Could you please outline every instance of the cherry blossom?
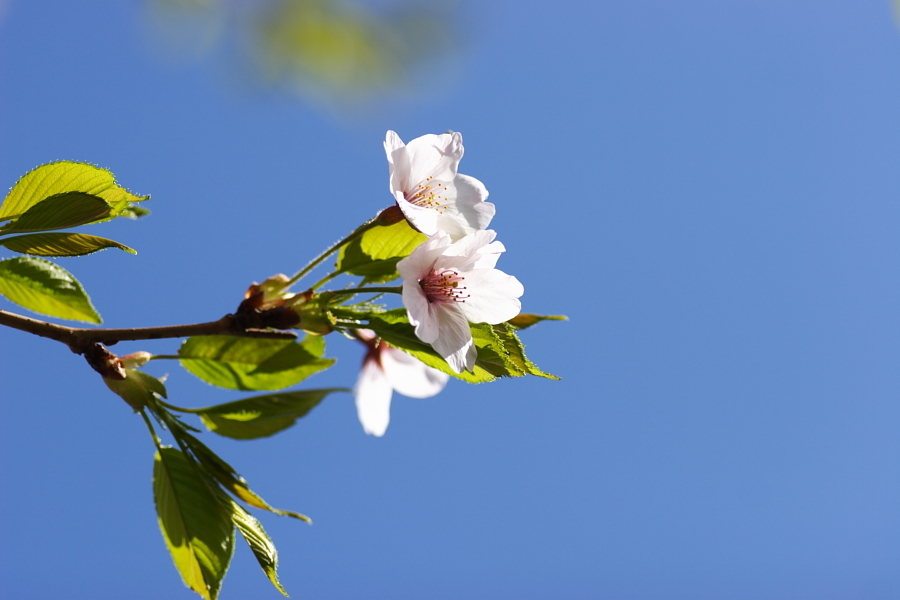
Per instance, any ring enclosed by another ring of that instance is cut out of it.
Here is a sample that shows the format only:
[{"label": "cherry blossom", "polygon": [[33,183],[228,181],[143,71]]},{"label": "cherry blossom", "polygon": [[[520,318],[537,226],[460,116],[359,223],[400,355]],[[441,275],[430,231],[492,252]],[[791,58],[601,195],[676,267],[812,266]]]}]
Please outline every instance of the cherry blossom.
[{"label": "cherry blossom", "polygon": [[358,417],[366,433],[379,437],[384,435],[390,420],[390,406],[393,391],[414,398],[424,398],[434,396],[444,388],[449,378],[446,374],[428,366],[408,354],[389,345],[369,330],[359,329],[354,333],[368,348],[354,391]]},{"label": "cherry blossom", "polygon": [[470,233],[486,229],[495,213],[494,204],[485,201],[489,192],[478,179],[457,173],[457,169],[464,152],[461,134],[457,132],[438,135],[431,134],[422,136],[405,144],[394,131],[388,131],[384,145],[390,168],[390,187],[397,204],[411,225],[419,231],[429,236],[439,231],[445,231],[455,241]]},{"label": "cherry blossom", "polygon": [[524,292],[523,286],[516,278],[494,268],[499,256],[506,249],[498,242],[494,242],[495,231],[485,230],[470,234],[454,242],[446,232],[435,233],[396,266],[403,279],[402,296],[410,323],[414,326],[417,337],[432,346],[456,372],[473,369],[478,355],[468,323],[483,323],[496,324],[509,320],[520,312],[521,304],[518,299]]}]

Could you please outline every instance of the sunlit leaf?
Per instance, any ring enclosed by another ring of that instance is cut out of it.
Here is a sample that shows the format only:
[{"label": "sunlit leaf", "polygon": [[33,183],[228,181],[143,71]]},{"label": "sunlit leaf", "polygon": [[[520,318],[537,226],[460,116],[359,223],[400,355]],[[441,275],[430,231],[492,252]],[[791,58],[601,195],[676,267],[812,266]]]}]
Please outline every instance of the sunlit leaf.
[{"label": "sunlit leaf", "polygon": [[354,275],[364,276],[368,282],[378,282],[389,281],[399,276],[396,270],[396,262],[408,255],[428,237],[415,231],[405,219],[391,225],[375,225],[341,248],[338,257],[337,270]]},{"label": "sunlit leaf", "polygon": [[285,392],[249,398],[197,410],[203,423],[211,430],[220,435],[237,439],[252,439],[270,436],[295,424],[296,420],[305,416],[330,393],[340,391],[351,391],[343,388],[326,389]]},{"label": "sunlit leaf", "polygon": [[302,343],[287,340],[230,336],[196,336],[186,340],[179,350],[178,356],[185,369],[206,382],[223,388],[248,391],[259,390],[276,390],[291,386],[315,373],[331,366],[335,360],[321,358],[325,342],[316,336],[310,336]]},{"label": "sunlit leaf", "polygon": [[505,323],[494,325],[482,324],[471,324],[472,335],[478,350],[478,363],[497,376],[516,376],[533,375],[558,380],[556,376],[543,372],[527,359],[524,353],[524,347],[517,336],[513,327]]},{"label": "sunlit leaf", "polygon": [[131,203],[146,200],[149,196],[139,197],[118,186],[113,175],[108,171],[89,164],[66,161],[60,161],[38,167],[22,177],[10,191],[0,206],[0,220],[15,218],[25,213],[28,209],[51,196],[71,192],[80,192],[98,196],[108,203],[111,209],[111,217],[130,211]]},{"label": "sunlit leaf", "polygon": [[18,257],[0,261],[0,293],[11,301],[39,314],[55,317],[100,324],[102,320],[81,285],[72,274],[55,264],[43,259],[28,257]]},{"label": "sunlit leaf", "polygon": [[520,330],[528,328],[542,321],[551,320],[563,321],[568,320],[568,317],[561,315],[541,315],[521,313],[507,322],[516,329]]},{"label": "sunlit leaf", "polygon": [[278,580],[277,571],[278,557],[276,548],[259,521],[239,505],[232,501],[232,522],[247,543],[270,582],[286,597],[289,596]]},{"label": "sunlit leaf", "polygon": [[111,214],[110,206],[100,197],[80,192],[68,192],[52,196],[34,205],[16,220],[3,229],[0,233],[20,233],[40,231],[46,231],[69,228],[102,220]]},{"label": "sunlit leaf", "polygon": [[233,553],[234,545],[234,528],[231,515],[203,477],[198,472],[181,451],[170,447],[163,447],[156,453],[153,474],[154,498],[161,530],[176,567],[186,585],[205,599],[214,600],[218,594]]},{"label": "sunlit leaf", "polygon": [[260,496],[250,489],[249,485],[244,478],[235,471],[233,467],[222,459],[198,439],[184,430],[177,435],[189,446],[191,451],[197,459],[219,483],[236,497],[251,506],[265,510],[281,516],[287,516],[311,523],[309,517],[296,512],[278,509],[271,506]]},{"label": "sunlit leaf", "polygon": [[135,250],[121,243],[101,237],[77,233],[56,232],[20,235],[9,238],[0,238],[0,244],[10,250],[24,254],[43,256],[68,257],[85,255],[108,248],[118,248],[135,255]]}]

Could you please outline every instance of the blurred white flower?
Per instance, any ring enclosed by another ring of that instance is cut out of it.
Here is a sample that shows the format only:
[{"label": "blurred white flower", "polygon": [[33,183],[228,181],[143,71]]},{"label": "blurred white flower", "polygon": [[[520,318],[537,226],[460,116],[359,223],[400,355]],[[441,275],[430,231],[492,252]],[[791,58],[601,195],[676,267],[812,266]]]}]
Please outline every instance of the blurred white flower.
[{"label": "blurred white flower", "polygon": [[368,330],[356,330],[356,335],[368,348],[354,391],[358,417],[366,433],[379,437],[384,435],[390,420],[390,404],[393,391],[414,398],[424,398],[434,396],[444,388],[449,378],[447,374],[432,368],[411,356],[393,347],[376,337],[374,333]]},{"label": "blurred white flower", "polygon": [[519,298],[524,292],[523,286],[516,278],[494,268],[499,256],[506,249],[498,242],[493,242],[495,231],[485,230],[470,234],[455,242],[444,232],[437,232],[397,264],[397,268],[403,279],[402,296],[410,323],[414,326],[417,337],[432,346],[456,372],[473,370],[477,356],[469,323],[500,324],[516,316],[522,310]]},{"label": "blurred white flower", "polygon": [[412,226],[427,236],[443,230],[455,241],[470,233],[486,229],[495,213],[494,204],[485,201],[489,193],[478,179],[457,173],[457,169],[464,152],[461,133],[422,136],[405,145],[394,131],[388,131],[384,145],[390,168],[390,188],[398,205]]}]

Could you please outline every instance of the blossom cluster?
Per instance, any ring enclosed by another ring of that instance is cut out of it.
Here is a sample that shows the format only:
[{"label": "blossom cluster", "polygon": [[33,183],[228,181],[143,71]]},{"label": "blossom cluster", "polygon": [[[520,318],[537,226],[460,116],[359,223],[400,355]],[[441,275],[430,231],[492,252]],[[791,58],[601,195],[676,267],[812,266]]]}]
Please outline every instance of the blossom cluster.
[{"label": "blossom cluster", "polygon": [[[397,269],[402,279],[402,298],[409,320],[420,340],[431,345],[455,372],[472,371],[478,358],[469,323],[499,324],[515,317],[521,310],[519,298],[524,292],[522,283],[494,267],[505,248],[488,227],[495,213],[495,206],[486,200],[488,191],[479,179],[458,173],[457,169],[464,152],[461,133],[420,136],[406,145],[394,131],[388,131],[384,145],[390,169],[390,189],[397,205],[411,226],[429,237],[407,257],[399,261]],[[429,397],[442,390],[447,380],[446,375],[391,347],[368,332],[359,331],[358,336],[369,348],[355,391],[358,416],[366,433],[381,436],[388,426],[391,390],[413,397]]]}]

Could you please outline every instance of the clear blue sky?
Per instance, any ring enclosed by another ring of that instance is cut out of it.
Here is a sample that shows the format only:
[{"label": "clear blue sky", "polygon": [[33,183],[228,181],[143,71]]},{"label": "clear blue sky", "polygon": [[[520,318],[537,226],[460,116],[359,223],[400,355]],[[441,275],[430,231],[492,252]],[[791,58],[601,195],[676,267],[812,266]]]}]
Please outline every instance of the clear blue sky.
[{"label": "clear blue sky", "polygon": [[[381,440],[362,433],[349,394],[332,396],[293,429],[272,439],[246,443],[204,436],[272,504],[310,514],[314,526],[261,515],[280,551],[282,583],[296,598],[647,598],[898,598],[900,589],[900,33],[890,0],[547,2],[468,2],[456,32],[460,54],[431,63],[412,88],[362,108],[327,108],[290,93],[255,88],[232,47],[191,62],[170,53],[140,2],[5,1],[0,26],[0,185],[9,186],[35,165],[65,158],[109,167],[125,187],[153,197],[145,220],[108,224],[94,231],[139,249],[137,257],[113,250],[61,263],[80,277],[110,328],[207,321],[233,310],[250,281],[297,270],[307,259],[391,202],[382,139],[389,128],[407,140],[425,133],[461,130],[467,149],[460,170],[484,181],[498,210],[493,226],[508,250],[498,265],[525,283],[525,311],[568,314],[571,322],[545,324],[523,333],[531,359],[563,380],[521,379],[471,387],[455,380],[435,399],[394,398],[391,427]],[[79,358],[58,344],[8,329],[0,332],[0,596],[5,598],[188,599],[161,540],[151,498],[152,445],[140,421]],[[241,397],[195,381],[175,363],[151,364],[149,372],[168,375],[169,396],[179,405],[204,406]],[[279,598],[242,544],[223,586],[222,599]],[[362,348],[333,339],[339,366],[308,381],[310,388],[353,383]],[[115,351],[172,352],[177,342],[123,343]]]}]

